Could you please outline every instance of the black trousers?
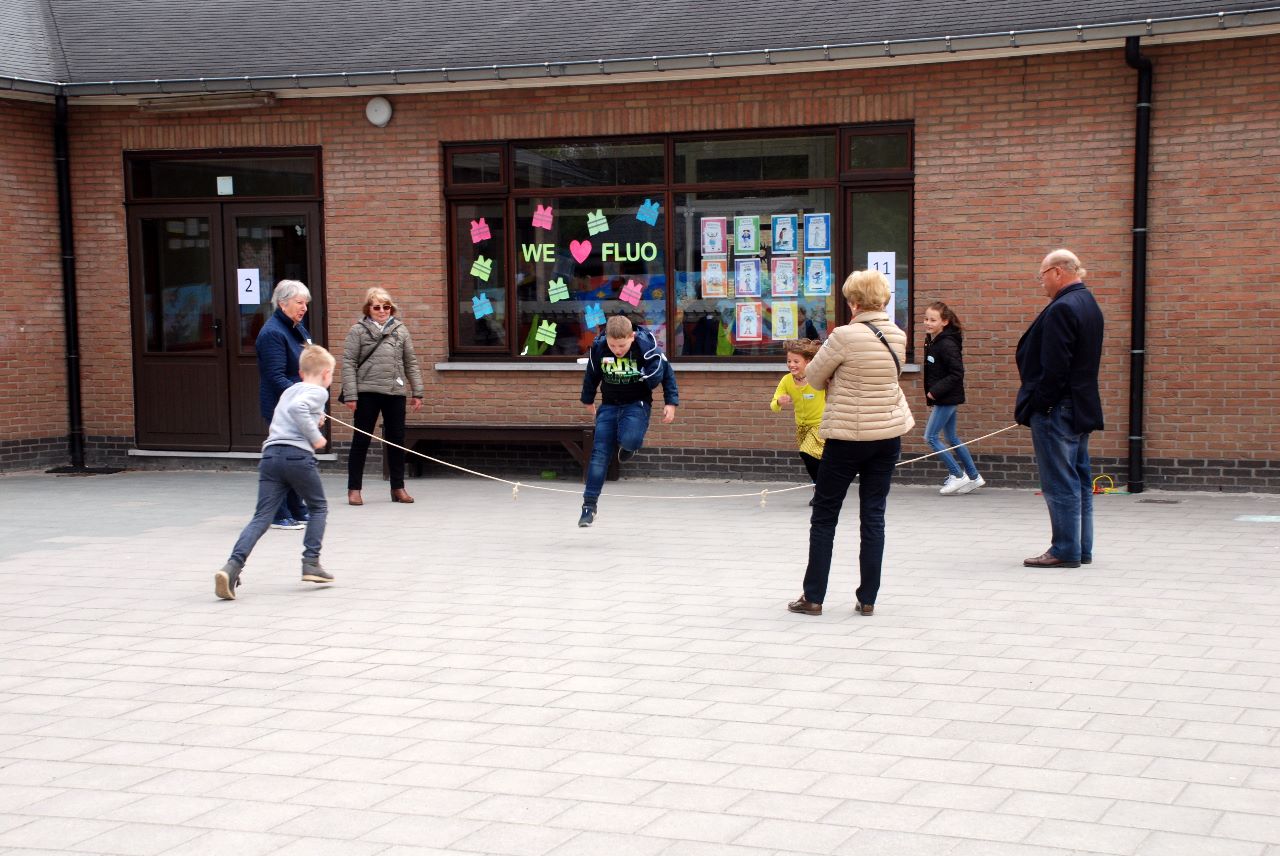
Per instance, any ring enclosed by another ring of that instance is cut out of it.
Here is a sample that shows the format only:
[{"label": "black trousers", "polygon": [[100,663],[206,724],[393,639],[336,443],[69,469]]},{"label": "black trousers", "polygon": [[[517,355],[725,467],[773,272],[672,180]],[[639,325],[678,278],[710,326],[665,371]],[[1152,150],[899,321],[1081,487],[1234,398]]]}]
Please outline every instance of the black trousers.
[{"label": "black trousers", "polygon": [[826,441],[815,491],[810,534],[809,559],[804,580],[804,597],[811,602],[821,604],[825,598],[829,578],[835,532],[844,498],[855,476],[859,479],[860,547],[859,555],[860,583],[855,595],[859,603],[875,605],[881,579],[881,569],[885,539],[885,515],[892,474],[900,455],[901,438],[871,441],[849,441],[830,439]]},{"label": "black trousers", "polygon": [[[383,422],[383,436],[388,442],[403,445],[405,434],[406,402],[405,396],[362,391],[358,393],[353,424],[362,431],[373,432],[380,414]],[[367,434],[354,433],[348,464],[348,490],[361,490],[365,463],[371,439]],[[386,445],[384,452],[387,458],[391,490],[403,488],[405,484],[405,453],[401,449]]]},{"label": "black trousers", "polygon": [[821,459],[815,457],[804,452],[798,452],[800,457],[812,482],[816,485],[818,480],[818,475],[820,467]]}]

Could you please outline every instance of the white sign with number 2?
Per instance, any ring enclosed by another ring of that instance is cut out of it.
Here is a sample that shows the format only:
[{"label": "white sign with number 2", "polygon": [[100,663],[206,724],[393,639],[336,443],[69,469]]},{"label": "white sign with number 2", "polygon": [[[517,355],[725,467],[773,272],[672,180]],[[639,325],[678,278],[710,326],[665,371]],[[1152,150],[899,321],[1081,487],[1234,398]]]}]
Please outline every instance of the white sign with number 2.
[{"label": "white sign with number 2", "polygon": [[257,305],[261,303],[260,294],[259,268],[245,268],[237,270],[237,291],[239,295],[238,301],[240,305]]}]

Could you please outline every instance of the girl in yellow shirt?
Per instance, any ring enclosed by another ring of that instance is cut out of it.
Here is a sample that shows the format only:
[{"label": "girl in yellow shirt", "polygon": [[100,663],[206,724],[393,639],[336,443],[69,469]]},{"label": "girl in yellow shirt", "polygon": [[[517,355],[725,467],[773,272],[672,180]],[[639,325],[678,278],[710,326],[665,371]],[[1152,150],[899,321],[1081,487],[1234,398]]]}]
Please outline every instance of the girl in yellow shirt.
[{"label": "girl in yellow shirt", "polygon": [[788,373],[780,381],[769,406],[775,412],[779,412],[785,407],[793,407],[796,424],[796,437],[800,457],[812,481],[816,484],[819,465],[824,443],[818,432],[825,405],[825,391],[816,389],[807,384],[806,375],[808,365],[821,347],[821,341],[803,338],[788,340],[783,344],[786,352]]}]

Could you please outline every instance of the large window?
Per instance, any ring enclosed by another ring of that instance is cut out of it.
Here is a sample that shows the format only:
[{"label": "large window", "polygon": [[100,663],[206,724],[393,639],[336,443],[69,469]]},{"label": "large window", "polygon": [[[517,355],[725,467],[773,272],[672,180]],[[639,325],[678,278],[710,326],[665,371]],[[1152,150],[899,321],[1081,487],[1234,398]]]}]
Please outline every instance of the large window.
[{"label": "large window", "polygon": [[895,286],[896,321],[906,327],[910,315],[911,129],[903,125],[744,135],[622,140],[477,144],[445,148],[450,221],[452,302],[451,342],[454,356],[546,360],[583,355],[610,315],[625,314],[652,331],[673,358],[777,360],[785,339],[804,336],[822,339],[848,316],[839,288],[848,271],[874,265],[886,271]]}]

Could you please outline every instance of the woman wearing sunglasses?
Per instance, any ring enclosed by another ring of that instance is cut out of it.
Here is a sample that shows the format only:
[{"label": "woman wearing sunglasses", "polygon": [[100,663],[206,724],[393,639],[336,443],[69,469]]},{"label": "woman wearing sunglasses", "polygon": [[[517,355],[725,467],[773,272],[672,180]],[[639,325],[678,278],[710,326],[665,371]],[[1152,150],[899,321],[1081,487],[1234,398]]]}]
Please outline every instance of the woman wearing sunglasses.
[{"label": "woman wearing sunglasses", "polygon": [[341,401],[354,413],[354,425],[363,432],[353,436],[348,465],[348,501],[350,505],[363,505],[361,490],[364,466],[372,434],[380,414],[383,422],[383,438],[390,443],[384,450],[388,463],[392,502],[413,503],[414,499],[405,490],[405,453],[398,446],[403,445],[407,399],[415,413],[422,407],[423,385],[409,331],[395,315],[396,308],[386,290],[374,287],[368,290],[363,307],[363,318],[350,329],[344,346]]}]

